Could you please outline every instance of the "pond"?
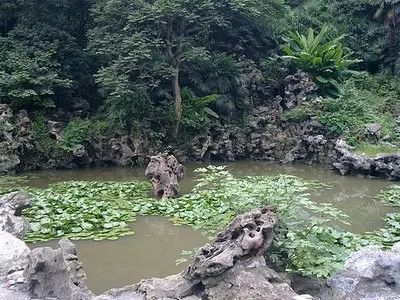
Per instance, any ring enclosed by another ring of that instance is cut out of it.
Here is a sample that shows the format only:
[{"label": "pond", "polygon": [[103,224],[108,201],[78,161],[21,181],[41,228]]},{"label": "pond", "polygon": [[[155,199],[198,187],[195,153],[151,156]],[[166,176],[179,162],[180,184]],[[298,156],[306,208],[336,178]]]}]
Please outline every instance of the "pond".
[{"label": "pond", "polygon": [[[100,293],[114,287],[119,287],[136,282],[144,278],[155,277],[162,277],[179,272],[184,268],[186,264],[176,265],[176,260],[181,258],[181,250],[190,250],[204,244],[207,240],[201,233],[197,232],[186,226],[176,226],[164,217],[141,217],[131,225],[135,235],[121,238],[116,241],[76,241],[80,259],[84,264],[88,277],[88,283],[93,292]],[[280,165],[267,162],[243,161],[228,164],[228,170],[235,176],[289,174],[319,181],[331,185],[331,189],[324,189],[312,192],[311,196],[314,201],[332,203],[348,215],[350,223],[346,229],[355,232],[372,231],[383,226],[386,214],[394,209],[378,202],[375,198],[379,191],[393,183],[383,180],[354,177],[342,177],[322,166],[290,165]],[[29,184],[38,187],[42,187],[51,183],[74,180],[121,181],[144,180],[144,168],[99,168],[93,169],[42,171],[25,173],[31,178]],[[180,184],[183,193],[190,192],[194,184],[195,175],[193,170],[204,165],[200,164],[192,164],[187,167],[185,180]],[[33,247],[46,245],[56,247],[57,241],[31,245]]]}]

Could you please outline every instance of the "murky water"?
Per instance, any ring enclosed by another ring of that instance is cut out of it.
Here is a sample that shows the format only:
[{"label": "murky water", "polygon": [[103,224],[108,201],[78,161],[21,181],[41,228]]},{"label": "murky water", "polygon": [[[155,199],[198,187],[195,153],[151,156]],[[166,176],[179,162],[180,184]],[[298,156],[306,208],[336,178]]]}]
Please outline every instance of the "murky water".
[{"label": "murky water", "polygon": [[[136,282],[143,278],[165,276],[181,271],[184,265],[177,266],[175,262],[181,255],[181,251],[195,248],[204,244],[207,240],[201,234],[186,226],[175,226],[165,218],[155,217],[141,217],[132,225],[135,235],[122,238],[116,241],[80,241],[76,242],[80,258],[83,262],[89,278],[89,287],[96,293],[100,293],[113,287],[119,287]],[[315,191],[311,196],[316,201],[332,203],[348,215],[351,224],[346,229],[356,232],[362,232],[375,230],[384,224],[383,219],[387,213],[395,209],[380,204],[375,198],[379,191],[393,183],[383,180],[354,177],[342,177],[321,166],[289,165],[281,165],[265,162],[246,161],[228,164],[228,168],[235,176],[290,174],[299,176],[308,179],[318,180],[332,186],[332,189]],[[54,182],[74,180],[128,181],[136,179],[144,180],[144,168],[100,168],[94,169],[47,171],[34,172],[25,174],[31,177],[30,184],[34,186],[44,186]],[[192,164],[187,167],[187,173],[181,187],[183,193],[189,192],[194,184],[194,175],[193,170],[204,165],[200,164]],[[57,242],[50,242],[44,244],[55,247]]]},{"label": "murky water", "polygon": [[[190,227],[173,225],[168,219],[161,217],[151,217],[139,217],[138,220],[131,225],[135,233],[133,236],[123,237],[115,241],[74,241],[78,251],[80,261],[83,263],[88,279],[88,286],[94,293],[98,294],[106,291],[112,288],[121,287],[138,282],[142,279],[154,277],[163,277],[181,272],[185,268],[187,263],[177,265],[176,261],[184,256],[181,255],[182,250],[190,250],[200,247],[208,241],[200,232],[193,231]],[[44,243],[32,244],[31,248],[36,247],[47,246],[58,249],[57,240]]]}]

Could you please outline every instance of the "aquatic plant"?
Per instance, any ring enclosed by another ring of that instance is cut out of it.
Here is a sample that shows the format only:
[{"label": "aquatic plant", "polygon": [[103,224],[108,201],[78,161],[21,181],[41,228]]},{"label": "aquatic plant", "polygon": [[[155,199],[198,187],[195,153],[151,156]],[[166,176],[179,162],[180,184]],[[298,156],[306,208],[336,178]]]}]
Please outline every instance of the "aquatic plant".
[{"label": "aquatic plant", "polygon": [[116,239],[121,236],[133,234],[127,223],[135,220],[136,213],[133,207],[141,201],[148,201],[147,196],[151,186],[146,182],[132,182],[128,183],[110,182],[65,182],[52,185],[44,189],[30,188],[26,189],[32,197],[32,207],[24,212],[30,223],[30,230],[26,237],[26,241],[31,242],[44,241],[57,238],[84,239],[100,240],[105,239]]},{"label": "aquatic plant", "polygon": [[[389,213],[385,219],[386,223],[385,227],[368,234],[368,238],[374,241],[378,244],[384,248],[388,249],[396,243],[400,241],[400,213]],[[381,202],[387,205],[398,207],[400,207],[400,185],[392,185],[387,188],[383,190],[378,194],[377,199]]]},{"label": "aquatic plant", "polygon": [[396,206],[400,206],[400,185],[392,185],[387,188],[383,190],[378,194],[377,199],[381,202],[389,205]]},{"label": "aquatic plant", "polygon": [[163,201],[156,201],[150,198],[150,185],[146,182],[68,182],[51,185],[46,189],[27,188],[33,199],[31,208],[23,213],[32,225],[26,240],[31,242],[48,240],[56,238],[85,239],[116,239],[121,236],[133,234],[127,223],[134,221],[137,215],[154,215],[170,217],[175,224],[186,224],[211,236],[226,226],[236,215],[257,207],[270,206],[276,207],[279,215],[279,226],[274,244],[266,257],[277,269],[300,272],[306,275],[325,277],[340,267],[350,252],[356,250],[366,242],[362,237],[331,226],[333,220],[345,222],[346,216],[330,204],[316,203],[309,198],[309,191],[318,188],[326,188],[323,184],[288,175],[235,177],[223,167],[211,167],[196,169],[198,176],[197,182],[192,192],[177,199],[170,199]]}]

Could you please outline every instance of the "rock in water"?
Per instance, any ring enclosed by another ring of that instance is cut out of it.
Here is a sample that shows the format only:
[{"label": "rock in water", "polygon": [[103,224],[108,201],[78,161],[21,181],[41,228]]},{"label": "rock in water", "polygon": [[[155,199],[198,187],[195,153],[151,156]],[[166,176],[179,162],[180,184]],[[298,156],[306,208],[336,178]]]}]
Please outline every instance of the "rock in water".
[{"label": "rock in water", "polygon": [[28,222],[21,215],[23,209],[27,208],[30,204],[30,198],[28,194],[21,192],[14,192],[0,197],[0,229],[8,232],[17,237],[22,239],[26,232],[29,226]]},{"label": "rock in water", "polygon": [[347,261],[343,269],[327,281],[327,285],[331,288],[320,298],[325,299],[339,299],[356,300],[363,299],[386,300],[396,300],[400,299],[400,243],[394,245],[391,251],[382,251],[372,246],[367,247],[353,254]]},{"label": "rock in water", "polygon": [[139,299],[143,300],[158,299],[178,299],[193,300],[198,299],[221,300],[242,300],[246,299],[259,300],[277,300],[308,299],[310,298],[295,298],[299,297],[280,276],[266,265],[264,257],[265,252],[270,246],[274,237],[274,230],[277,225],[277,217],[273,209],[267,208],[255,210],[237,217],[232,221],[225,231],[221,232],[213,243],[206,245],[199,250],[193,262],[180,274],[161,279],[157,278],[142,281],[138,284],[120,289],[114,289],[96,298],[96,300],[112,300]]},{"label": "rock in water", "polygon": [[167,198],[176,197],[179,193],[179,183],[183,178],[185,174],[184,168],[173,155],[169,155],[167,152],[163,154],[159,154],[151,157],[148,165],[145,172],[145,176],[149,179],[151,179],[153,190],[153,196],[163,199]]}]

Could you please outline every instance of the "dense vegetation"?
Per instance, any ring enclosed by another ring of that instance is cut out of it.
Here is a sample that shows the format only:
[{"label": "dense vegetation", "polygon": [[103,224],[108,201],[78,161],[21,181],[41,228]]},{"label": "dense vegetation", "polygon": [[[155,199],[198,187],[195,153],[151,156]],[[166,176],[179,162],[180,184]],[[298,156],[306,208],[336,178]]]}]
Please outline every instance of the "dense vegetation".
[{"label": "dense vegetation", "polygon": [[[350,97],[357,106],[364,105],[364,99],[373,107],[375,98],[380,99],[386,91],[379,84],[383,81],[396,81],[399,67],[398,38],[398,5],[396,1],[343,0],[307,0],[301,1],[267,0],[198,0],[194,1],[176,0],[165,1],[119,0],[43,0],[5,0],[0,3],[0,103],[8,103],[15,109],[27,109],[30,113],[41,114],[68,122],[76,111],[84,111],[83,117],[106,119],[112,131],[138,131],[146,128],[156,133],[159,139],[175,138],[180,134],[197,132],[220,118],[232,122],[244,122],[248,112],[253,106],[270,103],[279,90],[279,85],[285,75],[295,72],[297,68],[310,73],[319,86],[321,95],[339,97],[338,103],[328,99],[322,119],[333,132],[340,134],[350,131],[353,139],[359,123],[372,119],[388,123],[392,111],[386,107],[383,121],[379,116],[340,116],[330,115],[332,108],[347,102]],[[351,77],[350,68],[367,72],[372,86],[367,93],[363,90],[365,86],[340,84]],[[397,99],[400,92],[394,88],[392,96]]]},{"label": "dense vegetation", "polygon": [[[245,125],[252,108],[259,106],[273,106],[275,97],[282,94],[282,84],[285,77],[300,71],[307,72],[319,88],[311,99],[292,109],[285,109],[278,118],[283,121],[300,122],[315,120],[322,124],[327,136],[342,136],[361,153],[374,154],[398,151],[400,144],[399,120],[400,74],[399,29],[400,1],[391,0],[94,0],[2,0],[0,4],[0,103],[7,103],[16,111],[24,108],[33,119],[32,132],[41,153],[54,159],[68,155],[76,144],[87,146],[94,139],[105,134],[148,132],[158,141],[181,141],[217,123]],[[308,275],[327,276],[341,264],[349,252],[369,241],[387,245],[399,239],[400,214],[388,215],[388,227],[367,236],[354,235],[328,225],[330,221],[346,219],[339,211],[327,205],[316,205],[308,198],[307,190],[321,186],[316,183],[289,176],[236,178],[222,169],[203,169],[198,184],[192,192],[176,201],[153,202],[148,197],[148,184],[139,182],[131,183],[73,182],[56,184],[44,189],[27,188],[34,199],[33,206],[26,214],[32,225],[27,241],[36,241],[62,237],[78,239],[112,239],[131,233],[128,223],[138,215],[161,215],[170,217],[176,222],[209,232],[223,227],[238,213],[254,207],[273,204],[278,207],[281,222],[271,260],[278,267]],[[380,123],[383,143],[364,135],[367,123]],[[47,119],[62,121],[60,140],[49,139]],[[381,199],[392,203],[400,199],[397,188],[381,194]]]},{"label": "dense vegetation", "polygon": [[[43,241],[64,237],[75,239],[116,239],[121,236],[133,234],[128,225],[139,215],[154,215],[170,217],[176,224],[185,224],[201,231],[210,236],[223,229],[237,214],[246,212],[253,208],[274,205],[279,211],[279,226],[274,246],[268,257],[275,266],[281,270],[291,271],[321,277],[325,277],[341,266],[348,254],[366,243],[366,238],[344,231],[331,225],[332,221],[346,222],[346,216],[329,204],[317,204],[310,200],[308,192],[314,189],[326,188],[323,184],[287,175],[236,178],[222,167],[211,167],[195,170],[198,174],[197,183],[192,192],[175,199],[156,201],[150,197],[150,185],[146,182],[72,182],[58,183],[43,189],[28,187],[24,187],[33,197],[32,207],[24,212],[32,226],[26,238],[27,241]],[[2,184],[3,188],[0,193],[12,190],[11,182],[6,180]],[[15,188],[24,182],[16,182]]]}]

